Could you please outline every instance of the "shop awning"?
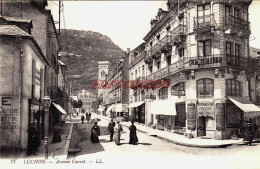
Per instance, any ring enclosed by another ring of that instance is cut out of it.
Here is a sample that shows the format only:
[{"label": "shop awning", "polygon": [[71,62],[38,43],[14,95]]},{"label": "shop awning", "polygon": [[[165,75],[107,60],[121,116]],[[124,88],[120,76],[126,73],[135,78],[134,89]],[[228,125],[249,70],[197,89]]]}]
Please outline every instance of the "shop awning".
[{"label": "shop awning", "polygon": [[55,104],[53,101],[52,103],[60,113],[65,114],[67,114],[65,110],[58,104]]},{"label": "shop awning", "polygon": [[103,112],[105,108],[106,107],[100,107],[99,106],[98,111]]},{"label": "shop awning", "polygon": [[111,105],[110,105],[106,111],[106,113],[108,116],[111,110],[112,112],[112,110],[115,105],[113,104]]},{"label": "shop awning", "polygon": [[112,108],[112,111],[117,112],[127,112],[128,111],[127,106],[126,104],[118,103],[113,105],[115,106]]},{"label": "shop awning", "polygon": [[175,104],[176,104],[175,100],[171,99],[167,100],[155,101],[151,103],[151,114],[166,115],[174,115],[178,114],[176,112],[176,108]]},{"label": "shop awning", "polygon": [[129,104],[128,108],[129,107],[137,107],[143,104],[145,102],[143,101],[139,102],[136,102]]},{"label": "shop awning", "polygon": [[251,102],[248,98],[238,97],[233,97],[229,96],[228,98],[238,107],[243,111],[246,112],[259,112],[260,114],[260,108]]}]

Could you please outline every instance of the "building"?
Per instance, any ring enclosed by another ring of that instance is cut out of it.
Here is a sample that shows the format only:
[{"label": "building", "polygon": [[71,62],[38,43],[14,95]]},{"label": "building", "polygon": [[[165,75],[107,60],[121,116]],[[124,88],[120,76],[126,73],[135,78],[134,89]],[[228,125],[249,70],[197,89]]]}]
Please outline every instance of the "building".
[{"label": "building", "polygon": [[[247,120],[256,119],[259,114],[259,108],[251,102],[257,103],[254,95],[258,94],[255,90],[255,84],[259,74],[259,61],[250,57],[249,50],[250,23],[248,19],[248,10],[251,0],[238,0],[234,1],[222,0],[206,0],[202,1],[182,0],[178,1],[172,0],[168,2],[168,10],[166,11],[159,9],[156,18],[151,20],[151,29],[144,38],[146,45],[146,54],[145,58],[146,68],[146,81],[151,80],[170,80],[170,87],[157,89],[150,88],[145,91],[146,95],[154,98],[146,112],[150,124],[154,125],[159,129],[170,131],[196,137],[204,137],[218,139],[228,139],[234,135],[238,135]],[[251,105],[249,109],[242,105],[246,103]],[[259,120],[252,120],[259,125]]]},{"label": "building", "polygon": [[[145,99],[145,89],[133,85],[129,91],[129,115],[135,117],[136,121],[140,123],[147,124],[147,118],[145,112],[146,102],[148,102],[149,101]],[[129,73],[130,81],[134,82],[135,81],[139,81],[143,82],[146,74],[146,69],[145,67],[146,65],[144,61],[145,53],[145,43],[141,43],[137,48],[130,52],[129,59]]]},{"label": "building", "polygon": [[105,109],[102,111],[103,115],[111,117],[126,116],[128,116],[128,107],[127,107],[129,103],[129,93],[128,89],[123,88],[123,83],[122,82],[129,80],[129,58],[128,54],[131,50],[129,49],[127,54],[121,59],[120,59],[112,69],[106,76],[104,83],[100,82],[100,84],[96,84],[94,87],[102,88],[103,97],[100,109]]},{"label": "building", "polygon": [[3,17],[0,16],[0,65],[1,69],[0,74],[0,117],[1,115],[0,130],[1,137],[0,140],[0,146],[1,152],[7,151],[15,154],[19,152],[19,150],[27,148],[28,140],[28,134],[27,129],[30,124],[34,123],[39,134],[40,138],[44,138],[46,132],[48,132],[48,117],[43,108],[39,99],[43,97],[45,92],[47,92],[45,86],[46,69],[50,66],[50,62],[46,59],[39,46],[31,34],[29,34],[32,24],[31,20],[27,20],[16,18],[16,22],[20,22],[20,24],[28,28],[24,31]]},{"label": "building", "polygon": [[[29,57],[32,61],[32,63],[28,59],[28,63],[24,64],[25,68],[28,73],[26,76],[32,75],[32,83],[25,81],[23,81],[25,89],[32,94],[27,96],[28,100],[21,103],[27,111],[29,115],[24,117],[22,125],[24,129],[21,132],[23,137],[20,141],[22,145],[18,148],[25,149],[28,147],[28,136],[27,131],[32,123],[37,125],[40,124],[45,124],[45,128],[44,132],[37,126],[38,132],[41,132],[41,139],[52,134],[52,128],[54,124],[60,122],[60,114],[65,112],[60,105],[60,98],[63,98],[63,94],[58,88],[58,74],[59,72],[58,57],[57,57],[60,46],[53,18],[50,10],[44,9],[47,5],[47,1],[21,1],[19,2],[3,1],[0,4],[0,13],[10,25],[15,25],[30,35],[29,39],[33,39],[35,41],[37,50],[41,51],[44,58],[48,63],[43,68],[38,64],[36,59]],[[43,100],[44,96],[50,96],[52,103],[45,113],[42,110],[44,109]],[[39,80],[43,80],[44,85],[39,89]],[[15,103],[15,107],[21,104],[19,103]],[[15,42],[13,47],[18,47]],[[46,119],[42,117],[46,115]],[[40,95],[38,90],[41,90]],[[24,38],[28,36],[23,36]],[[22,51],[26,53],[27,51]],[[31,73],[29,72],[31,68]]]},{"label": "building", "polygon": [[96,95],[95,95],[84,89],[83,88],[80,92],[79,90],[78,96],[78,100],[81,100],[82,102],[82,106],[80,111],[81,113],[85,113],[87,112],[89,113],[96,112],[96,111],[93,106],[95,105],[92,103],[96,102],[97,98]]}]

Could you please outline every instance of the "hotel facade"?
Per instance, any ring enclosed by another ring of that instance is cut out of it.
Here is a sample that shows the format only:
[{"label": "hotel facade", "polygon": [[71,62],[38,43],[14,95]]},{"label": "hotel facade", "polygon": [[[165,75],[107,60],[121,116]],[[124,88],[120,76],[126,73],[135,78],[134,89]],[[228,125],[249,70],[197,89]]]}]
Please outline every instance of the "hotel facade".
[{"label": "hotel facade", "polygon": [[[254,104],[259,103],[259,92],[257,86],[259,86],[259,59],[250,57],[249,48],[250,26],[248,14],[248,10],[251,0],[202,0],[181,0],[177,1],[173,0],[167,3],[168,7],[167,11],[160,9],[155,19],[151,19],[151,29],[144,38],[145,44],[145,54],[144,58],[146,73],[145,81],[154,80],[170,80],[170,87],[157,89],[144,89],[147,106],[145,110],[146,124],[155,128],[183,134],[189,137],[204,137],[216,139],[229,139],[234,135],[238,136],[245,125],[246,121],[250,121],[255,124],[259,125],[259,107]],[[246,104],[251,106],[243,106]]]}]

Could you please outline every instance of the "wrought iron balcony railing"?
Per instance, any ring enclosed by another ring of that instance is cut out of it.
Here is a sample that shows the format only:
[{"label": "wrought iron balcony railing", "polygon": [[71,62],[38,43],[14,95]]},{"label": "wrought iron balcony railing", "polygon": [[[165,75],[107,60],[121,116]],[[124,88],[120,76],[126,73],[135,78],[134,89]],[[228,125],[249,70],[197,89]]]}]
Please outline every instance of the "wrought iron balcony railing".
[{"label": "wrought iron balcony railing", "polygon": [[241,29],[241,30],[250,31],[250,22],[247,21],[243,19],[230,15],[230,16],[225,17],[225,26],[228,27],[232,27],[230,28],[235,27]]},{"label": "wrought iron balcony railing", "polygon": [[179,39],[181,35],[182,36],[185,36],[186,34],[186,26],[181,24],[180,24],[173,30],[172,35],[173,33],[173,40],[175,41]]},{"label": "wrought iron balcony railing", "polygon": [[170,35],[166,35],[165,37],[160,40],[160,48],[162,51],[166,51],[166,50],[171,48],[171,36]]},{"label": "wrought iron balcony railing", "polygon": [[200,16],[196,17],[194,17],[194,28],[197,29],[209,27],[213,27],[215,24],[214,16],[213,14],[209,14],[209,15]]}]

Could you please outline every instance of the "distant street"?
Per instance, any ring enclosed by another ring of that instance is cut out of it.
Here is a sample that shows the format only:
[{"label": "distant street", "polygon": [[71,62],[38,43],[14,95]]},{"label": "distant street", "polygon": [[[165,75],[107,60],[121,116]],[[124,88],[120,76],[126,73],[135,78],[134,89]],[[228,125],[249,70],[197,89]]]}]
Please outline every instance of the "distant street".
[{"label": "distant street", "polygon": [[[146,167],[151,166],[154,168],[158,168],[162,165],[176,166],[178,168],[245,168],[249,164],[253,167],[259,169],[260,165],[259,161],[260,157],[260,144],[255,144],[252,146],[238,145],[225,148],[216,149],[206,148],[194,148],[176,145],[143,133],[138,132],[139,144],[137,145],[132,145],[128,144],[129,140],[129,129],[124,126],[124,133],[122,134],[121,141],[122,145],[118,146],[113,142],[109,142],[109,134],[107,130],[108,121],[102,119],[98,124],[101,130],[100,144],[92,144],[90,141],[90,131],[93,124],[87,124],[85,121],[84,124],[78,123],[77,126],[77,136],[73,135],[72,137],[77,139],[79,143],[78,145],[82,150],[75,158],[78,160],[91,159],[95,160],[101,159],[104,163],[99,165],[109,165],[120,168],[120,165],[127,164],[123,167],[129,168]],[[73,160],[74,157],[70,156]]]}]

